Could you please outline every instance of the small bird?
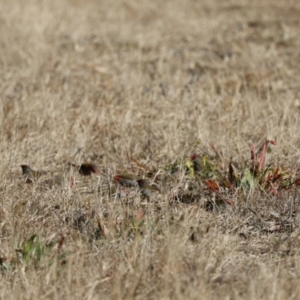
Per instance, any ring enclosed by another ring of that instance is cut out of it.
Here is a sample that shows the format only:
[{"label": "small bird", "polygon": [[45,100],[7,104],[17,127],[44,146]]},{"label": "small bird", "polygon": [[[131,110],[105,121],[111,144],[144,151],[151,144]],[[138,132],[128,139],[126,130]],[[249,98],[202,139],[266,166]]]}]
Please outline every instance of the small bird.
[{"label": "small bird", "polygon": [[201,170],[200,161],[201,163],[201,157],[199,155],[195,154],[193,154],[190,158],[193,163],[193,167],[195,172],[200,172]]},{"label": "small bird", "polygon": [[143,179],[138,179],[137,182],[138,184],[142,195],[149,200],[156,194],[154,193],[160,192],[160,191],[157,186],[153,185],[150,184],[147,180]]},{"label": "small bird", "polygon": [[75,164],[72,164],[73,167],[77,167],[78,169],[78,171],[81,175],[88,176],[92,175],[93,173],[95,174],[99,174],[99,171],[96,165],[89,163],[84,163],[79,166]]},{"label": "small bird", "polygon": [[137,183],[138,177],[136,175],[128,174],[119,174],[114,176],[114,180],[119,181],[117,182],[123,186],[128,187],[137,187],[138,185],[138,181]]},{"label": "small bird", "polygon": [[47,173],[46,172],[33,170],[29,165],[21,165],[22,171],[23,176],[25,177],[25,182],[28,183],[32,183],[38,179],[43,175]]}]

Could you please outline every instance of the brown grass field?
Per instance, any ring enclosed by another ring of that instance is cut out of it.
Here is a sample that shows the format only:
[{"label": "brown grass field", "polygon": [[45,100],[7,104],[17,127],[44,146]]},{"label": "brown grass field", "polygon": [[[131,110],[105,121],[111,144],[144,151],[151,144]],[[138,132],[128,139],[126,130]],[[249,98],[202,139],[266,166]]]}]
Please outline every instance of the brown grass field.
[{"label": "brown grass field", "polygon": [[[0,0],[0,166],[1,170],[0,243],[0,299],[289,299],[300,299],[300,204],[299,189],[296,184],[275,192],[257,184],[254,188],[238,188],[232,191],[222,187],[222,195],[233,204],[226,205],[215,190],[208,189],[203,178],[182,173],[179,177],[171,177],[166,170],[167,166],[181,159],[186,162],[193,153],[206,156],[222,174],[230,161],[245,170],[250,158],[250,143],[259,148],[266,139],[277,141],[269,161],[273,169],[279,168],[288,178],[298,178],[300,162],[300,2],[264,0],[193,1],[189,0],[159,1],[118,0],[114,1],[43,0]],[[161,192],[148,201],[133,187],[122,192],[113,179],[113,175],[125,172],[147,177],[159,184]],[[21,163],[49,172],[32,183],[26,183],[20,168]],[[79,164],[91,161],[99,167],[99,175],[82,177],[69,163]],[[48,183],[54,174],[63,174],[67,182],[64,186]],[[75,179],[75,188],[68,184],[71,176]]]}]

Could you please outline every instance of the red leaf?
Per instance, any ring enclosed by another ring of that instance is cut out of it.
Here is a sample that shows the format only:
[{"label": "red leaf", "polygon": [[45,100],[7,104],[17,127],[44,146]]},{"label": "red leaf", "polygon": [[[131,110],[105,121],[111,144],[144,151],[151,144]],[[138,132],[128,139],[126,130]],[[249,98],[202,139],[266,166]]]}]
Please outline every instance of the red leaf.
[{"label": "red leaf", "polygon": [[205,181],[207,185],[207,186],[213,190],[214,191],[215,191],[218,196],[227,204],[231,206],[235,205],[233,203],[233,202],[225,198],[219,191],[219,186],[215,181],[211,180],[207,180]]},{"label": "red leaf", "polygon": [[259,155],[260,158],[258,170],[260,171],[264,168],[266,161],[266,157],[267,151],[269,144],[276,145],[276,142],[272,140],[266,140],[258,152],[257,155]]},{"label": "red leaf", "polygon": [[208,187],[215,191],[219,191],[219,187],[217,183],[212,180],[207,180],[205,181]]},{"label": "red leaf", "polygon": [[265,162],[266,153],[267,147],[267,141],[263,144],[262,149],[260,155],[260,159],[259,164],[258,171],[261,171],[263,169]]}]

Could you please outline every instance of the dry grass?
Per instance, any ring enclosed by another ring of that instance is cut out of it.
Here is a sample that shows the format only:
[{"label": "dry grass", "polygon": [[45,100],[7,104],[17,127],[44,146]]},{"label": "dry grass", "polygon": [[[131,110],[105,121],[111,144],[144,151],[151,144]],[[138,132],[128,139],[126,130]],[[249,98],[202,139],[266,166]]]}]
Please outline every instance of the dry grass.
[{"label": "dry grass", "polygon": [[[124,171],[137,174],[144,171],[130,159],[135,159],[149,168],[157,170],[181,157],[208,151],[210,141],[222,152],[224,163],[233,157],[236,162],[248,159],[250,141],[258,145],[267,138],[277,139],[272,161],[276,165],[286,165],[295,173],[299,165],[300,55],[300,5],[298,1],[184,1],[90,1],[68,0],[40,1],[36,0],[22,1],[0,0],[0,104],[1,202],[0,213],[2,272],[0,284],[0,299],[300,299],[299,253],[300,237],[298,208],[300,199],[298,190],[287,191],[278,197],[258,191],[252,193],[242,192],[233,196],[234,206],[207,211],[202,204],[202,189],[199,190],[199,201],[193,204],[174,203],[169,185],[162,187],[162,193],[150,203],[145,203],[136,190],[125,200],[112,197],[107,191],[114,174]],[[41,183],[25,184],[19,164],[26,163],[35,168],[69,175],[68,162],[79,163],[90,160],[98,165],[102,173],[86,180],[76,174],[77,188],[44,187]],[[32,253],[26,258],[25,243],[34,250],[54,242],[50,252]],[[181,189],[188,179],[171,183]],[[34,233],[38,236],[31,247],[27,242]]]}]

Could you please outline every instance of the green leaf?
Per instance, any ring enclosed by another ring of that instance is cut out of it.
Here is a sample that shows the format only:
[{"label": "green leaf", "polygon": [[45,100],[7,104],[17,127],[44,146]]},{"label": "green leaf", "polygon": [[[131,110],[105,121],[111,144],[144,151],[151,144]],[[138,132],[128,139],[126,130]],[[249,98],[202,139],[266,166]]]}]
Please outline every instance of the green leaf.
[{"label": "green leaf", "polygon": [[256,185],[256,181],[253,175],[250,170],[251,169],[246,168],[244,172],[243,176],[240,183],[241,187],[246,188],[250,188],[252,190],[254,189]]},{"label": "green leaf", "polygon": [[193,162],[191,160],[187,160],[186,162],[187,172],[188,175],[193,178],[194,176],[195,178],[194,166]]}]

